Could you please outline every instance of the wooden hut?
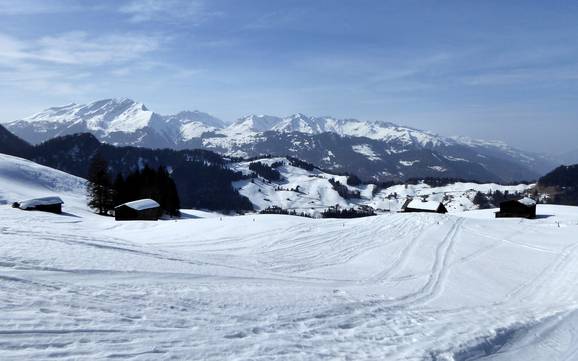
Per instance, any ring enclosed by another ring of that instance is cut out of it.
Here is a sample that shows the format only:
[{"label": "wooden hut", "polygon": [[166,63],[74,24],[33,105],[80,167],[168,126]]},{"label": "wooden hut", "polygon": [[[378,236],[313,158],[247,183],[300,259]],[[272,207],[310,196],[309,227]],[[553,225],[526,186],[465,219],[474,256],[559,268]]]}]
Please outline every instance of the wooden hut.
[{"label": "wooden hut", "polygon": [[443,203],[435,201],[426,201],[419,199],[414,199],[408,198],[405,202],[402,207],[402,212],[415,212],[438,213],[443,214],[447,213],[447,210]]},{"label": "wooden hut", "polygon": [[115,207],[115,220],[119,221],[134,220],[152,220],[157,221],[162,214],[162,211],[159,204],[155,201],[151,199],[142,199],[123,204]]},{"label": "wooden hut", "polygon": [[17,208],[24,210],[34,210],[55,213],[59,214],[62,213],[62,206],[63,202],[61,198],[56,196],[47,197],[37,198],[27,200],[14,203],[12,207]]},{"label": "wooden hut", "polygon": [[526,197],[521,199],[515,200],[511,200],[505,201],[500,203],[500,211],[496,213],[496,218],[525,218],[532,219],[536,217],[536,201],[530,198]]}]

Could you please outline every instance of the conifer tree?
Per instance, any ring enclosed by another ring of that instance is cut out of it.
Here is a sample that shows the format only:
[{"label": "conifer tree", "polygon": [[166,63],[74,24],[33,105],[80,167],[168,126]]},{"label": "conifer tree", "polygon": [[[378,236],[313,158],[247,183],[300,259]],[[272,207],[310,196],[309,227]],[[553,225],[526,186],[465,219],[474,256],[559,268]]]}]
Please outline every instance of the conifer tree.
[{"label": "conifer tree", "polygon": [[89,166],[87,190],[88,196],[88,206],[96,210],[98,214],[105,215],[114,208],[114,196],[110,177],[108,171],[108,163],[98,154],[92,158]]},{"label": "conifer tree", "polygon": [[118,173],[113,184],[114,194],[114,206],[116,206],[120,205],[129,201],[126,197],[126,183],[124,178],[121,173]]}]

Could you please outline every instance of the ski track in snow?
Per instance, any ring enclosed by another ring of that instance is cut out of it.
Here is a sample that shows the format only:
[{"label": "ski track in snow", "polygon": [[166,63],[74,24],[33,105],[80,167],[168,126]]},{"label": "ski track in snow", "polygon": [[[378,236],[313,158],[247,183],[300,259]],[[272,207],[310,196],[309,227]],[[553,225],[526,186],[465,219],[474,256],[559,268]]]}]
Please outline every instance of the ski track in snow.
[{"label": "ski track in snow", "polygon": [[[515,239],[532,232],[512,222],[504,223],[505,236],[476,228],[478,221],[452,216],[424,215],[387,215],[357,220],[312,220],[283,216],[227,217],[221,222],[214,219],[178,220],[175,232],[182,236],[185,229],[199,225],[204,232],[186,232],[186,240],[163,233],[173,220],[151,224],[118,224],[89,215],[76,222],[57,223],[63,216],[44,215],[28,218],[29,213],[2,207],[0,214],[0,285],[1,316],[0,351],[3,360],[32,359],[183,359],[325,359],[440,359],[447,350],[460,350],[497,330],[536,324],[540,320],[574,308],[576,291],[568,284],[576,284],[578,244],[533,246]],[[540,269],[489,302],[469,303],[452,300],[460,291],[451,280],[461,269],[505,246],[549,256]],[[472,236],[488,242],[461,252],[458,247]],[[543,302],[550,292],[557,292],[557,302]],[[241,224],[248,227],[237,236],[233,230]],[[143,234],[167,239],[140,240]],[[270,220],[276,224],[260,226]],[[215,230],[218,225],[229,229]]]},{"label": "ski track in snow", "polygon": [[[155,222],[116,222],[110,218],[96,216],[84,207],[83,182],[69,178],[70,188],[60,190],[67,214],[59,215],[11,209],[9,201],[45,195],[63,174],[53,173],[41,187],[6,180],[29,166],[18,162],[19,171],[0,174],[6,204],[0,206],[0,360],[189,359],[218,360],[478,360],[572,360],[577,356],[578,302],[578,209],[570,207],[539,206],[538,211],[553,217],[534,220],[493,220],[491,211],[468,212],[456,215],[418,214],[390,214],[353,220],[320,220],[286,216],[260,215],[212,217],[200,211],[195,217]],[[37,167],[33,174],[48,172]]]}]

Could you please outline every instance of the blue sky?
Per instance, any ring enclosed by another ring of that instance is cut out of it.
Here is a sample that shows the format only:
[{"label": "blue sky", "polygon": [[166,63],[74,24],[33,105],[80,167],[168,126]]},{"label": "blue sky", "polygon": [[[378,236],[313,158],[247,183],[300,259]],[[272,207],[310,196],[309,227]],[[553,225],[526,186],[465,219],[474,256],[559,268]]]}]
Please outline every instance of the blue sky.
[{"label": "blue sky", "polygon": [[342,0],[222,0],[66,1],[0,0],[0,122],[18,119],[50,106],[115,97],[131,97],[162,113],[199,109],[229,121],[251,113],[282,115],[297,113],[389,121],[451,135],[460,135],[503,140],[522,148],[554,153],[578,148],[578,1],[526,1]]}]

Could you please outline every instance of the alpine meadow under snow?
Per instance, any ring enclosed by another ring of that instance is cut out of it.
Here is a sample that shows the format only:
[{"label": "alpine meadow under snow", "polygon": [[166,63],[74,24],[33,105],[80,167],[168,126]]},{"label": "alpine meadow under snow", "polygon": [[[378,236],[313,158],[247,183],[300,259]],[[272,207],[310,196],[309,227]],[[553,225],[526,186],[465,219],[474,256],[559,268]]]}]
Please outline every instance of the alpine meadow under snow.
[{"label": "alpine meadow under snow", "polygon": [[[12,156],[0,155],[0,352],[2,360],[43,359],[120,359],[289,360],[349,359],[424,360],[572,360],[577,355],[578,307],[578,207],[539,205],[537,220],[493,219],[494,209],[464,212],[456,207],[447,215],[387,213],[378,216],[346,220],[316,219],[278,215],[225,216],[199,211],[183,211],[183,218],[153,222],[115,222],[112,218],[98,216],[86,207],[85,180]],[[59,196],[65,202],[62,215],[11,208],[11,202],[43,196]],[[312,178],[293,169],[288,179],[308,188],[308,195],[317,191],[321,198],[331,196],[323,171]],[[257,203],[268,197],[266,184],[239,185],[242,192],[264,193]],[[422,184],[413,187],[395,186],[398,193],[432,192],[432,188]],[[294,206],[309,205],[305,199],[294,199]],[[453,186],[458,190],[471,188],[463,184]],[[285,176],[290,166],[282,165]]]}]

